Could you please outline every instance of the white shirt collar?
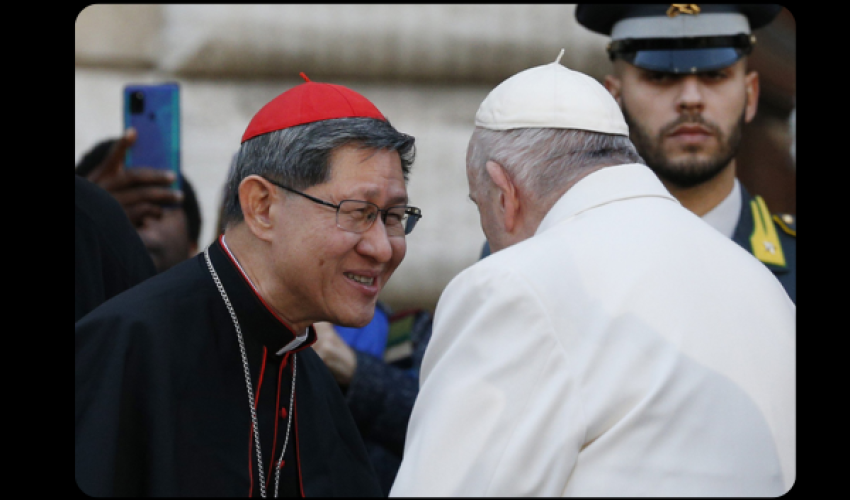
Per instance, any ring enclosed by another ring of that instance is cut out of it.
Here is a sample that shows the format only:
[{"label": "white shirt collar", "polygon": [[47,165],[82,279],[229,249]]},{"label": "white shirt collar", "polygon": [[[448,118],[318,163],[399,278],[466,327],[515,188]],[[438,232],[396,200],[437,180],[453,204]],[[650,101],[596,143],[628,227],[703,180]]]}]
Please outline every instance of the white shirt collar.
[{"label": "white shirt collar", "polygon": [[679,203],[666,189],[655,174],[644,164],[624,164],[615,166],[604,167],[587,175],[566,191],[546,214],[537,229],[536,234],[539,234],[558,224],[562,223],[587,210],[615,201],[638,197],[660,197]]},{"label": "white shirt collar", "polygon": [[734,181],[733,187],[729,195],[715,207],[701,217],[703,220],[726,236],[732,238],[739,219],[742,205],[740,184],[737,178]]}]

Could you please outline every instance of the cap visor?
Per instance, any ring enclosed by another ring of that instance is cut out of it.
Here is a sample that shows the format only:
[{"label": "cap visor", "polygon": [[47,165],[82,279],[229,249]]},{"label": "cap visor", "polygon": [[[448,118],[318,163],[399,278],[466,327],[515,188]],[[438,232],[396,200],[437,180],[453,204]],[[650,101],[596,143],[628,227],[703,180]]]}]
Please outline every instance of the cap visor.
[{"label": "cap visor", "polygon": [[734,48],[727,48],[694,49],[664,50],[645,50],[636,52],[633,57],[623,56],[625,60],[638,67],[649,70],[679,74],[711,71],[727,67],[733,64],[744,55],[744,51]]}]

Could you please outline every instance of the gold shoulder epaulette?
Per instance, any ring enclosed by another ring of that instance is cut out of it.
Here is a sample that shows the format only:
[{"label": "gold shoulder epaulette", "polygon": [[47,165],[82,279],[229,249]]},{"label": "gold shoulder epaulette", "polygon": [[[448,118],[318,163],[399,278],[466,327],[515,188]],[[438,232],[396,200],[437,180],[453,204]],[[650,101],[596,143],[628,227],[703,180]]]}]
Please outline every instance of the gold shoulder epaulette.
[{"label": "gold shoulder epaulette", "polygon": [[780,228],[786,233],[791,236],[796,237],[796,221],[794,216],[790,214],[774,214],[773,219]]},{"label": "gold shoulder epaulette", "polygon": [[775,225],[766,205],[762,197],[757,196],[750,202],[754,220],[754,229],[750,239],[752,250],[755,257],[767,264],[785,267],[786,263],[783,251]]}]

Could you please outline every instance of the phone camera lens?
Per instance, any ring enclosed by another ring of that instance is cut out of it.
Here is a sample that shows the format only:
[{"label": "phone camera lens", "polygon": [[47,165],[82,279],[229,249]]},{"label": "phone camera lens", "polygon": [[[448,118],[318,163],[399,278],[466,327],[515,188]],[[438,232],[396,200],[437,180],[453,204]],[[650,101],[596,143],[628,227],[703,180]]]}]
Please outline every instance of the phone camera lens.
[{"label": "phone camera lens", "polygon": [[144,110],[144,93],[141,91],[137,91],[131,93],[129,102],[130,112],[134,114],[141,114]]}]

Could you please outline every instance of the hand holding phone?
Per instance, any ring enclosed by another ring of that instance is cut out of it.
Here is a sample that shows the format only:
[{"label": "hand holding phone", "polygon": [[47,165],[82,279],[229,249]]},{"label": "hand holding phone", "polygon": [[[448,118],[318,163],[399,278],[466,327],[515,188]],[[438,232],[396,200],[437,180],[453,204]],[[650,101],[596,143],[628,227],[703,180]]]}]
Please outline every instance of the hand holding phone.
[{"label": "hand holding phone", "polygon": [[137,141],[137,130],[130,128],[116,140],[105,159],[85,177],[109,192],[122,206],[133,224],[138,227],[146,217],[161,217],[163,206],[177,204],[182,201],[182,193],[171,187],[177,179],[172,171],[149,168],[126,169],[124,163],[126,153]]}]

